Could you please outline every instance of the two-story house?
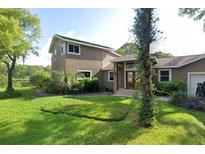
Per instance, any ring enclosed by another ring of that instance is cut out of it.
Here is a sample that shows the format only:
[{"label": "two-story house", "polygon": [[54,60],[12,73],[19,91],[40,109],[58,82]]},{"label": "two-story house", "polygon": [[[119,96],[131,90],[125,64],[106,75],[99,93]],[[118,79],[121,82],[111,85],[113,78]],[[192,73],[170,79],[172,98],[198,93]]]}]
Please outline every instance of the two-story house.
[{"label": "two-story house", "polygon": [[101,88],[106,89],[104,88],[113,89],[113,79],[114,81],[113,65],[110,60],[120,57],[120,55],[114,52],[114,49],[109,47],[84,41],[79,40],[62,36],[55,34],[52,39],[52,41],[48,52],[52,54],[51,61],[52,74],[54,75],[56,71],[57,72],[68,72],[74,74],[75,74],[77,79],[80,80],[86,77],[96,77],[99,79]]},{"label": "two-story house", "polygon": [[[115,92],[122,90],[130,90],[134,89],[135,85],[135,75],[136,71],[137,59],[134,55],[130,54],[123,56],[121,56],[115,52],[113,48],[75,39],[62,36],[58,35],[54,35],[48,52],[52,53],[52,70],[53,74],[60,71],[63,72],[69,72],[75,74],[77,79],[81,80],[82,78],[89,77],[98,77],[102,89],[111,89]],[[157,82],[176,80],[183,80],[186,84],[187,94],[193,96],[196,94],[197,85],[201,83],[205,83],[205,54],[200,54],[198,55],[191,55],[174,57],[166,58],[156,58],[154,68],[157,74],[155,77]]]}]

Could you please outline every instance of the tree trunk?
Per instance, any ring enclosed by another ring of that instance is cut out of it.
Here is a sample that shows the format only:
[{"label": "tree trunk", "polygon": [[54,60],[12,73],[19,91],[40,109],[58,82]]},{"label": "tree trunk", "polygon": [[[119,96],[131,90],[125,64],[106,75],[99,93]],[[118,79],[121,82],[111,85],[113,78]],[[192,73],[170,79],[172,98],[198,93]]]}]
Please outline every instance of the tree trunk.
[{"label": "tree trunk", "polygon": [[143,23],[144,21],[143,25],[142,34],[141,51],[139,55],[139,57],[141,68],[141,78],[142,98],[142,102],[140,114],[140,122],[142,126],[147,127],[151,127],[154,119],[154,110],[153,103],[152,84],[152,69],[150,57],[150,43],[151,45],[150,38],[151,32],[149,31],[151,28],[151,20],[152,18],[151,13],[151,9],[146,9],[144,10]]},{"label": "tree trunk", "polygon": [[13,71],[15,67],[16,60],[15,58],[12,59],[12,63],[10,67],[8,63],[7,64],[8,77],[7,90],[10,91],[14,90],[13,85],[13,80],[12,82],[13,75]]}]

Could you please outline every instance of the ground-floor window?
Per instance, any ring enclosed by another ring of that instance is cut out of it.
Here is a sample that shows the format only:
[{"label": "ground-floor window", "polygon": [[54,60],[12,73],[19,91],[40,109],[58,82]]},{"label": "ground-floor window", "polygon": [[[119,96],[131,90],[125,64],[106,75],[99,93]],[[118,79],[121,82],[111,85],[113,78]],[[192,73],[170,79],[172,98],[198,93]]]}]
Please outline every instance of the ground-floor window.
[{"label": "ground-floor window", "polygon": [[114,79],[114,72],[112,71],[108,71],[108,81],[113,81]]},{"label": "ground-floor window", "polygon": [[92,71],[90,70],[78,70],[77,73],[77,79],[80,80],[86,78],[91,78],[92,76]]},{"label": "ground-floor window", "polygon": [[159,82],[164,81],[170,81],[171,79],[171,69],[160,69],[158,75],[159,77],[158,78]]}]

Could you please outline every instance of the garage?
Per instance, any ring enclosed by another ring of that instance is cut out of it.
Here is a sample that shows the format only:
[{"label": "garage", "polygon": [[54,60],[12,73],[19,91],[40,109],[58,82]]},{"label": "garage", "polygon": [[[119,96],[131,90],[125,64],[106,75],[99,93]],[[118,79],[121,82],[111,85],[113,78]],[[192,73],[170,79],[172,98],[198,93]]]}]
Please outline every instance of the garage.
[{"label": "garage", "polygon": [[198,82],[199,83],[203,83],[205,80],[205,72],[189,72],[188,75],[187,88],[187,92],[189,96],[196,96],[196,91]]}]

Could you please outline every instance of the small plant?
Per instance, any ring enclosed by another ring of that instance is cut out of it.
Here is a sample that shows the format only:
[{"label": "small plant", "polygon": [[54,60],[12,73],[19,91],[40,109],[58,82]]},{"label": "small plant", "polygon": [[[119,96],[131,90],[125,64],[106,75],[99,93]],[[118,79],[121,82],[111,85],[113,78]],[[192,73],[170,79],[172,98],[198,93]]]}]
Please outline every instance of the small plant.
[{"label": "small plant", "polygon": [[45,91],[50,94],[63,94],[64,89],[63,86],[62,82],[55,80],[50,80],[48,83],[46,88]]},{"label": "small plant", "polygon": [[186,94],[182,91],[177,91],[179,92],[173,92],[171,95],[170,99],[170,103],[177,106],[182,106],[183,103],[186,98]]},{"label": "small plant", "polygon": [[199,105],[199,100],[195,97],[187,97],[184,101],[183,99],[182,105],[186,108],[190,109],[194,109],[195,107]]},{"label": "small plant", "polygon": [[48,73],[44,72],[40,72],[36,74],[35,74],[30,77],[30,82],[32,85],[42,89],[45,90],[47,86],[49,81],[50,81],[50,75]]}]

